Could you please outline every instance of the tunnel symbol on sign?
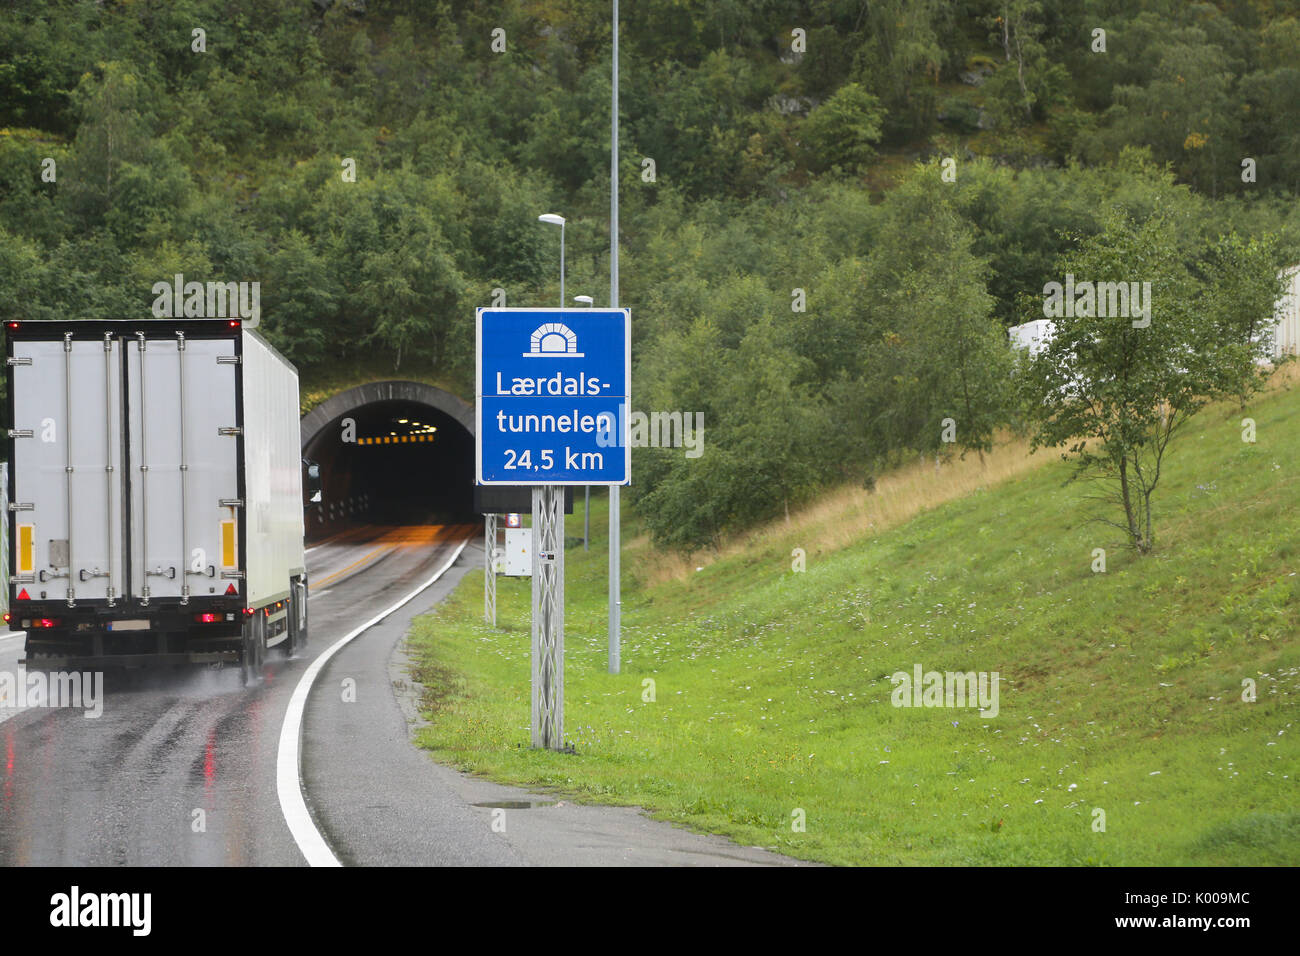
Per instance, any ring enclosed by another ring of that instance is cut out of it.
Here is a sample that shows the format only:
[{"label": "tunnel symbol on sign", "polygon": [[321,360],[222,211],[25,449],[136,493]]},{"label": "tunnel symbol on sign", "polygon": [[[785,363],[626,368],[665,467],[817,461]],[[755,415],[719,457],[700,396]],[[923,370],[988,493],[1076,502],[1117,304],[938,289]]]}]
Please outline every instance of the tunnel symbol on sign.
[{"label": "tunnel symbol on sign", "polygon": [[584,353],[577,351],[577,342],[575,333],[562,323],[548,323],[540,326],[532,333],[529,352],[523,353],[523,357],[584,357]]}]

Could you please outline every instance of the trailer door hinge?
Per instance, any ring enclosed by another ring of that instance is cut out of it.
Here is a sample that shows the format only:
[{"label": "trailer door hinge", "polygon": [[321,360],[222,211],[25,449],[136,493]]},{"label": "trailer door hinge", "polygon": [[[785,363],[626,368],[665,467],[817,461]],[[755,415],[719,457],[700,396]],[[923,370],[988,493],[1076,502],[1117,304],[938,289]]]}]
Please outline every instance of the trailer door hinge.
[{"label": "trailer door hinge", "polygon": [[217,364],[229,364],[236,365],[241,364],[241,358],[237,355],[217,355],[216,360]]},{"label": "trailer door hinge", "polygon": [[242,435],[242,428],[238,426],[228,426],[224,427],[219,427],[218,432],[220,436],[238,436]]},{"label": "trailer door hinge", "polygon": [[33,359],[29,356],[14,356],[7,358],[7,364],[10,366],[29,366],[33,364]]},{"label": "trailer door hinge", "polygon": [[7,435],[11,438],[30,438],[34,436],[34,433],[32,429],[18,429],[10,428]]},{"label": "trailer door hinge", "polygon": [[219,499],[219,507],[241,508],[245,506],[244,499],[234,498],[226,499]]},{"label": "trailer door hinge", "polygon": [[34,503],[18,502],[10,502],[8,506],[10,511],[29,511],[34,510]]}]

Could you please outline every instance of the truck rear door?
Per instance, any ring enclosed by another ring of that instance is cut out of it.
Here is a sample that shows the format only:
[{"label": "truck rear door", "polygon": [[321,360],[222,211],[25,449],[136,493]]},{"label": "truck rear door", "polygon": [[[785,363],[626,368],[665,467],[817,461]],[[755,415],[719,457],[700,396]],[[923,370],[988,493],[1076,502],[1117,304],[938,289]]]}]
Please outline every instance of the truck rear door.
[{"label": "truck rear door", "polygon": [[111,335],[91,337],[66,333],[61,341],[16,340],[13,349],[14,454],[12,499],[15,507],[14,592],[26,587],[32,598],[114,602],[123,594],[121,480],[122,471],[120,345]]},{"label": "truck rear door", "polygon": [[160,333],[138,333],[125,343],[128,410],[129,507],[131,526],[131,591],[142,600],[222,594],[233,584],[239,591],[239,475],[236,394],[236,347],[233,338],[198,338]]}]

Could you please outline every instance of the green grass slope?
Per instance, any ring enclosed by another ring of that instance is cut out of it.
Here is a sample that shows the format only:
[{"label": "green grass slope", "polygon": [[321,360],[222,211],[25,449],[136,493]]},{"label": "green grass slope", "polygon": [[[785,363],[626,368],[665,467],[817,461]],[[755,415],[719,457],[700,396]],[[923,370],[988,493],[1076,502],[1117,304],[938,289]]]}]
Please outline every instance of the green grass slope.
[{"label": "green grass slope", "polygon": [[[1054,459],[1023,477],[962,498],[837,552],[818,555],[809,541],[806,572],[792,572],[788,549],[755,550],[718,561],[686,580],[625,589],[623,673],[605,673],[605,512],[593,512],[593,550],[567,550],[565,730],[576,754],[529,750],[529,581],[500,578],[498,629],[482,623],[482,574],[471,573],[447,602],[417,623],[412,637],[432,719],[420,741],[442,761],[506,781],[559,788],[582,799],[646,806],[657,816],[805,858],[840,864],[1250,865],[1299,863],[1300,687],[1300,392],[1273,393],[1246,410],[1208,409],[1176,443],[1157,501],[1158,552],[1142,559],[1123,551],[1115,531],[1088,519],[1083,487],[1064,483],[1069,468]],[[939,671],[997,671],[1001,678],[997,717],[968,708],[892,707],[890,674],[916,666]],[[630,578],[657,560],[648,548],[628,551]],[[1242,442],[1240,420],[1249,414],[1258,424],[1257,444]],[[1107,570],[1092,571],[1095,548],[1107,549]],[[1255,683],[1257,700],[1242,700],[1247,678]]]}]

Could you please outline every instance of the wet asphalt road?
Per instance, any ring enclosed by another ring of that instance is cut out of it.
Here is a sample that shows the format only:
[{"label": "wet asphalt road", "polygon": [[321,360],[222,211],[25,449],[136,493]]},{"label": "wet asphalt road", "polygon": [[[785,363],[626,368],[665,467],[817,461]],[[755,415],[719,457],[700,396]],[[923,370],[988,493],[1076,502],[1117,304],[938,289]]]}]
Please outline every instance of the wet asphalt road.
[{"label": "wet asphalt road", "polygon": [[[276,761],[280,730],[292,691],[312,659],[340,637],[426,581],[466,537],[481,536],[481,527],[426,525],[357,527],[308,551],[311,584],[309,646],[292,660],[270,648],[262,680],[244,689],[237,668],[110,676],[101,716],[90,720],[79,710],[0,706],[0,865],[132,866],[301,865],[305,862],[284,819],[276,793]],[[302,738],[302,774],[307,805],[332,851],[345,864],[376,865],[682,864],[687,865],[779,864],[793,862],[761,850],[679,830],[629,809],[582,806],[549,798],[542,806],[521,790],[491,784],[439,766],[411,744],[409,721],[416,717],[401,646],[411,618],[440,600],[468,569],[482,564],[481,542],[474,542],[438,583],[338,652],[319,675],[307,706]],[[0,672],[17,673],[22,637],[0,637]],[[508,804],[505,833],[492,829],[492,809],[482,803]],[[355,682],[355,701],[343,701],[343,680]]]}]

